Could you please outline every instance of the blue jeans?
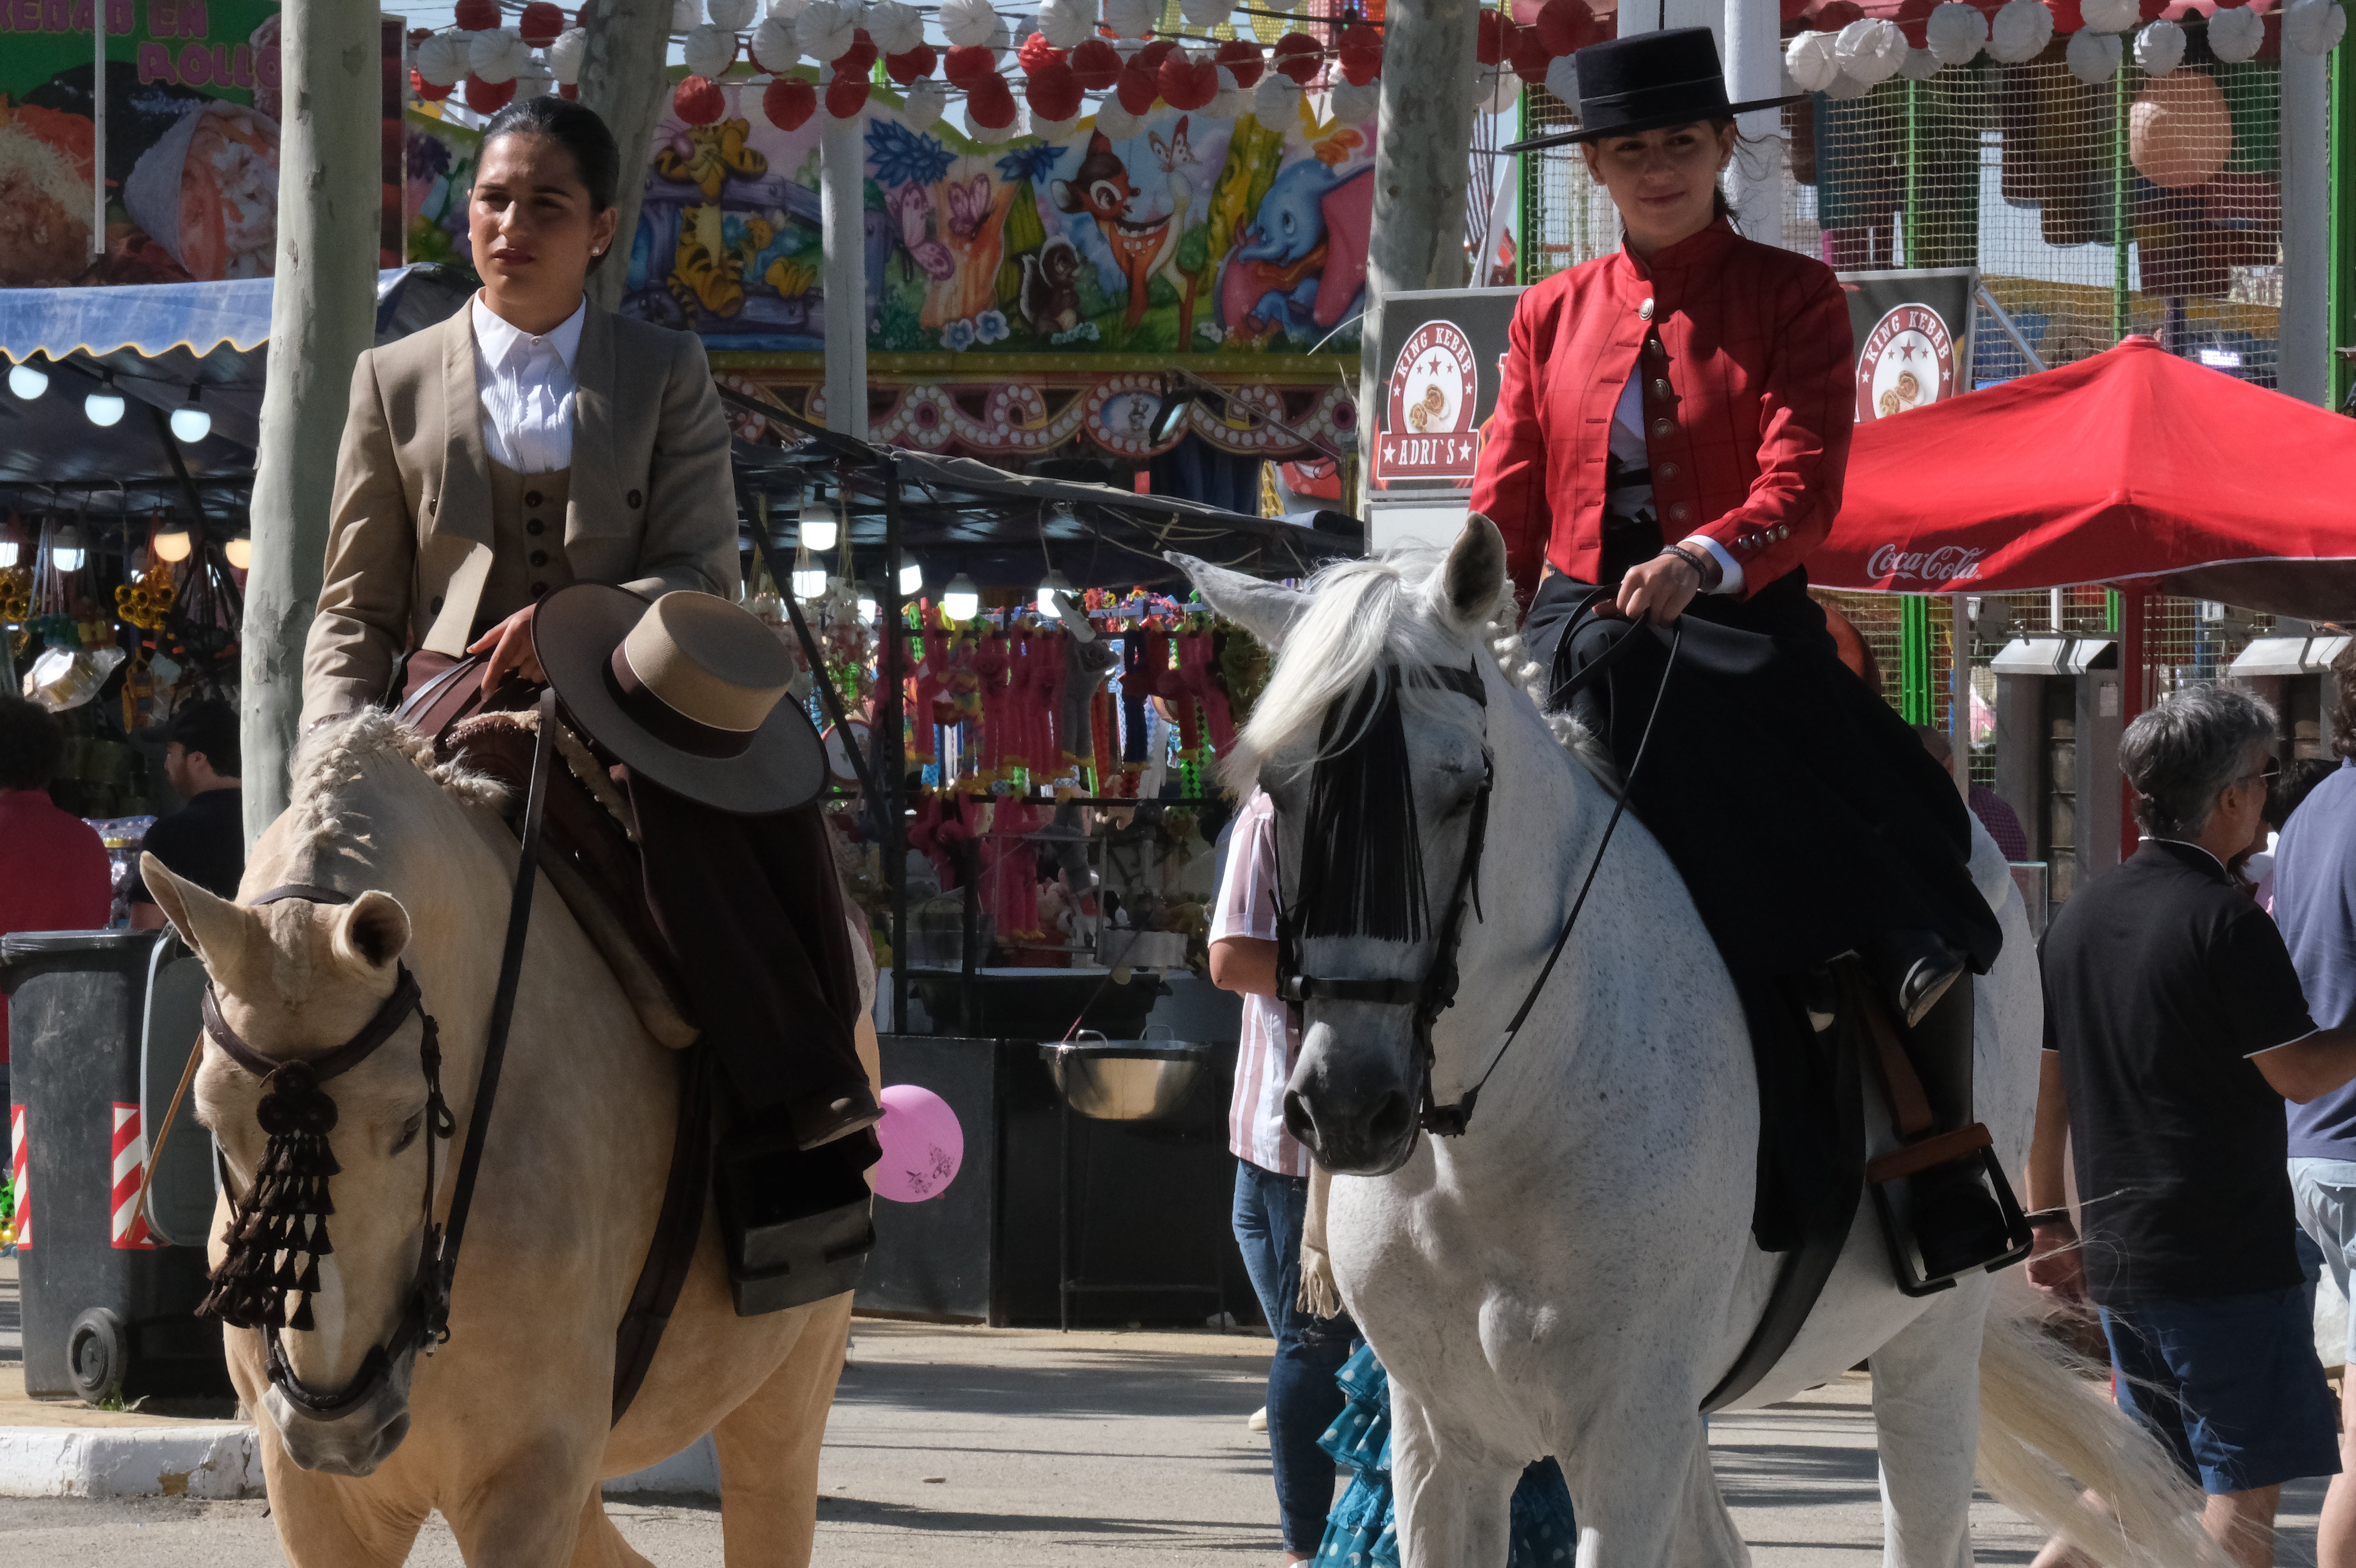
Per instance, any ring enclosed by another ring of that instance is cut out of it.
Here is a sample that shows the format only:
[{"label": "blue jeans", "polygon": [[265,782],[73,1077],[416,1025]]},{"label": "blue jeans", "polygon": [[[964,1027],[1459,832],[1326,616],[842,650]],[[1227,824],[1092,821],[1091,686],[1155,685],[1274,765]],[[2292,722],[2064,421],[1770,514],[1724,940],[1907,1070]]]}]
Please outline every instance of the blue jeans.
[{"label": "blue jeans", "polygon": [[1232,1222],[1244,1264],[1276,1341],[1267,1388],[1268,1433],[1285,1547],[1290,1552],[1314,1553],[1320,1545],[1333,1497],[1335,1465],[1318,1442],[1345,1403],[1334,1375],[1355,1349],[1359,1334],[1346,1314],[1321,1320],[1298,1307],[1301,1275],[1300,1251],[1308,1187],[1306,1179],[1282,1176],[1238,1159]]}]

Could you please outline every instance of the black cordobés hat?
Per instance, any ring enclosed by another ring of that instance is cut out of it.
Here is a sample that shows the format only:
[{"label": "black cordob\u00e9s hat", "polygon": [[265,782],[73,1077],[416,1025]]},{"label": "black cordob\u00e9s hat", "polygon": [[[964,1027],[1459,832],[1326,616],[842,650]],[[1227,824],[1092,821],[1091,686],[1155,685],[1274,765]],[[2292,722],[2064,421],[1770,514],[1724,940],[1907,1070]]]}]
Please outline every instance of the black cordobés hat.
[{"label": "black cordob\u00e9s hat", "polygon": [[1730,101],[1713,33],[1706,27],[1656,31],[1588,45],[1572,55],[1578,94],[1579,127],[1506,145],[1503,152],[1520,152],[1721,118],[1801,101],[1804,94],[1734,103]]}]

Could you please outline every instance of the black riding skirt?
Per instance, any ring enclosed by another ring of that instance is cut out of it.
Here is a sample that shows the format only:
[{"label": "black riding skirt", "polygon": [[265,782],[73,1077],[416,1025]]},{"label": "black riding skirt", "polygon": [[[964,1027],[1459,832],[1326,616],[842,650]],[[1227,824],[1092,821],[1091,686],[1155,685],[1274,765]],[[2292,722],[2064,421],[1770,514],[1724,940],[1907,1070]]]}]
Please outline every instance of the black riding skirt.
[{"label": "black riding skirt", "polygon": [[[1796,976],[1890,929],[1934,930],[1986,973],[2000,948],[2001,930],[1967,871],[1971,840],[1967,808],[1953,781],[1896,711],[1839,661],[1821,608],[1807,595],[1804,571],[1794,571],[1748,598],[1697,596],[1683,616],[1683,640],[1629,804],[1675,862],[1739,984]],[[1668,663],[1671,630],[1582,614],[1589,602],[1609,603],[1594,587],[1557,574],[1541,581],[1523,630],[1534,657],[1554,668],[1557,686],[1599,659],[1620,636],[1637,639],[1625,656],[1569,702],[1573,712],[1607,742],[1624,776],[1632,766]]]}]

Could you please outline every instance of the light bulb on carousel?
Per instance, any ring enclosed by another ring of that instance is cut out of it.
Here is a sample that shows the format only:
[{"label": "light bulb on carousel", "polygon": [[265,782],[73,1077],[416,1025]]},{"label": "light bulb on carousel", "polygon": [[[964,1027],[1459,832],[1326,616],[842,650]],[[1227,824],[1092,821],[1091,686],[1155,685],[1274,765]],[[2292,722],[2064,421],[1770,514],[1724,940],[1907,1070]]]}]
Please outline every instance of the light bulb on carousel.
[{"label": "light bulb on carousel", "polygon": [[48,389],[49,378],[46,369],[28,359],[13,364],[8,374],[8,384],[11,393],[20,400],[28,401],[38,399]]},{"label": "light bulb on carousel", "polygon": [[796,597],[805,601],[813,601],[823,597],[828,590],[828,575],[824,569],[813,561],[809,546],[806,542],[798,549],[796,560],[790,575],[792,592]]},{"label": "light bulb on carousel", "polygon": [[69,522],[58,528],[50,539],[50,558],[52,568],[58,572],[73,572],[82,569],[87,554],[79,528]]},{"label": "light bulb on carousel", "polygon": [[185,527],[175,525],[156,532],[152,542],[153,553],[157,560],[169,563],[176,563],[185,560],[192,553],[193,542],[191,535]]},{"label": "light bulb on carousel", "polygon": [[857,603],[859,615],[862,624],[873,625],[880,613],[880,602],[870,592],[862,589],[858,595]]},{"label": "light bulb on carousel", "polygon": [[903,551],[898,569],[898,585],[900,596],[904,599],[915,597],[922,591],[924,579],[921,566],[914,558]]},{"label": "light bulb on carousel", "polygon": [[86,417],[95,425],[102,428],[114,426],[123,417],[125,410],[125,400],[115,388],[111,370],[102,372],[102,387],[86,395],[84,406]]},{"label": "light bulb on carousel", "polygon": [[0,537],[0,571],[16,567],[20,558],[20,547],[15,539]]},{"label": "light bulb on carousel", "polygon": [[1053,617],[1058,613],[1055,598],[1058,593],[1068,594],[1072,592],[1070,582],[1060,571],[1051,569],[1037,588],[1035,603],[1038,613],[1044,617]]},{"label": "light bulb on carousel", "polygon": [[250,570],[252,551],[250,534],[241,530],[223,543],[223,556],[229,566],[239,571]]},{"label": "light bulb on carousel", "polygon": [[832,550],[838,542],[840,530],[837,522],[830,517],[820,514],[814,514],[805,509],[799,526],[799,541],[802,547],[813,551],[823,552]]},{"label": "light bulb on carousel", "polygon": [[968,574],[960,571],[950,580],[942,595],[941,608],[952,622],[965,622],[973,619],[980,612],[980,594],[976,585]]},{"label": "light bulb on carousel", "polygon": [[191,383],[186,404],[171,412],[169,423],[173,436],[186,445],[202,442],[210,432],[212,420],[209,411],[201,406],[199,385]]}]

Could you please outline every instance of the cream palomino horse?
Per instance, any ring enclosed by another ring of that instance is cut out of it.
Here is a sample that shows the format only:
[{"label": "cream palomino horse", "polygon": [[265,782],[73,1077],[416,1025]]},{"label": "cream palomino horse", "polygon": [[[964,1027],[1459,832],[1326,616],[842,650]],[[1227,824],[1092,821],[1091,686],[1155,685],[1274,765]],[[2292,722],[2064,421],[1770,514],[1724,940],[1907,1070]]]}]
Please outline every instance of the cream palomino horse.
[{"label": "cream palomino horse", "polygon": [[[1621,822],[1562,960],[1458,1137],[1416,1136],[1422,1070],[1408,1006],[1365,999],[1311,999],[1286,1116],[1333,1175],[1325,1222],[1341,1296],[1389,1371],[1399,1541],[1408,1568],[1494,1568],[1507,1558],[1509,1496],[1527,1462],[1557,1455],[1579,1516],[1581,1568],[1721,1567],[1749,1560],[1712,1474],[1700,1406],[1751,1339],[1778,1265],[1750,1236],[1759,1115],[1752,1058],[1733,987],[1674,869],[1632,817]],[[1432,1098],[1445,1105],[1477,1081],[1554,943],[1614,804],[1590,741],[1544,719],[1523,683],[1538,677],[1513,634],[1502,539],[1475,514],[1450,552],[1408,551],[1329,568],[1302,592],[1175,556],[1213,606],[1279,652],[1277,666],[1228,767],[1237,784],[1256,778],[1272,795],[1287,869],[1301,869],[1311,769],[1327,719],[1374,679],[1398,678],[1424,890],[1433,917],[1412,940],[1312,936],[1299,943],[1300,971],[1322,977],[1419,982],[1430,967],[1464,858],[1486,760],[1493,772],[1477,918],[1467,914],[1454,1004],[1433,1026]],[[1735,1409],[1783,1401],[1870,1357],[1890,1565],[1916,1568],[1967,1565],[1975,1461],[1992,1491],[2114,1563],[2216,1562],[2192,1520],[2198,1501],[2156,1445],[2048,1355],[2015,1308],[1989,1314],[1993,1280],[1983,1275],[1926,1299],[1900,1293],[1872,1204],[1862,1202],[1838,1265],[1799,1338]],[[2008,1168],[2019,1169],[2031,1128],[2041,1034],[2034,945],[2001,856],[1976,827],[1973,874],[2005,924],[2003,956],[1976,985],[1976,1103]],[[2079,1508],[2065,1472],[2104,1494],[2124,1531]],[[1483,700],[1431,672],[1471,671]]]},{"label": "cream palomino horse", "polygon": [[[655,1230],[674,1136],[679,1068],[556,891],[543,883],[535,903],[519,997],[444,1342],[434,1355],[402,1354],[378,1393],[341,1420],[314,1420],[269,1381],[260,1330],[226,1329],[229,1366],[246,1408],[258,1413],[265,1479],[284,1551],[296,1568],[360,1568],[402,1563],[429,1510],[444,1512],[469,1564],[514,1568],[642,1564],[603,1511],[598,1481],[654,1464],[712,1432],[722,1473],[728,1568],[807,1564],[813,1541],[819,1449],[846,1344],[850,1296],[755,1318],[735,1317],[711,1204],[689,1275],[645,1381],[619,1426],[610,1425],[616,1329]],[[226,901],[144,860],[157,902],[204,962],[227,1023],[254,1050],[275,1060],[316,1056],[359,1032],[409,967],[441,1029],[442,1083],[460,1133],[438,1157],[441,1214],[472,1107],[518,855],[494,786],[435,766],[428,743],[385,714],[369,712],[316,731],[298,757],[292,805],[254,847],[241,896],[296,882],[357,894],[347,905],[292,900],[252,909]],[[283,1334],[291,1368],[309,1391],[345,1390],[398,1323],[419,1268],[427,1165],[421,1026],[413,1013],[382,1048],[325,1086],[336,1102],[333,1253],[323,1258],[311,1331]],[[199,1119],[219,1136],[233,1189],[249,1191],[266,1141],[255,1115],[262,1087],[209,1040],[196,1085]]]}]

